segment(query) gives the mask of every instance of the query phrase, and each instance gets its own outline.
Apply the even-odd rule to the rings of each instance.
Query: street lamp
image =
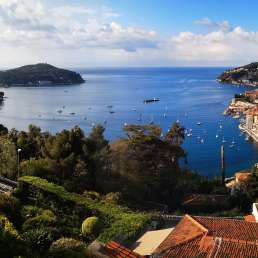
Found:
[[[20,154],[21,151],[23,151],[19,148],[18,150],[17,148],[17,170],[18,174],[17,172],[17,177],[18,179],[20,175],[19,174],[20,170],[19,172],[19,168],[20,156],[19,158]]]

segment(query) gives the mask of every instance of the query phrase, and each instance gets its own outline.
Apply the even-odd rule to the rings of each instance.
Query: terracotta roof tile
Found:
[[[245,221],[252,222],[256,222],[256,220],[254,216],[255,215],[247,215],[244,217]]]
[[[214,247],[213,253],[210,257],[223,258],[257,258],[258,256],[258,245],[255,243],[243,243],[222,239],[220,244],[215,249]]]
[[[155,253],[163,252],[168,249],[172,247],[186,242],[195,238],[199,236],[202,236],[207,233],[207,229],[191,217],[187,215],[185,215],[183,219],[179,222],[175,228],[168,236],[159,246],[155,251]]]
[[[107,243],[105,247],[105,255],[111,258],[141,258],[145,257],[140,255],[113,241],[111,241]]]
[[[198,216],[194,217],[193,218],[206,228],[208,229],[208,235],[215,237],[219,237],[238,240],[249,241],[254,241],[258,240],[258,223],[249,222],[242,220],[233,219],[229,219],[214,217],[196,217]]]

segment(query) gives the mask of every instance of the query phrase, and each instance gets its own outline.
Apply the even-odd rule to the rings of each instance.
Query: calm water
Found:
[[[231,86],[221,86],[215,80],[216,76],[225,68],[158,68],[142,69],[84,69],[78,70],[87,80],[86,84],[74,86],[30,88],[13,88],[3,89],[7,98],[0,108],[1,123],[8,127],[26,130],[28,125],[32,123],[52,132],[56,132],[64,128],[70,128],[76,125],[80,126],[88,133],[91,129],[92,125],[106,121],[106,136],[111,140],[123,135],[121,129],[124,123],[138,123],[139,114],[142,113],[142,123],[148,123],[153,119],[155,123],[160,124],[165,132],[174,121],[179,120],[187,129],[192,128],[193,136],[187,138],[184,146],[188,153],[188,162],[190,167],[206,175],[212,176],[219,173],[219,159],[220,147],[223,137],[227,142],[225,143],[227,176],[231,175],[234,171],[245,168],[258,161],[258,146],[251,141],[245,141],[245,136],[239,136],[238,121],[229,117],[225,117],[221,114],[235,93],[243,92],[247,88],[238,88]],[[160,102],[146,105],[142,104],[144,99],[154,97],[160,98]],[[110,113],[106,105],[112,105],[114,113]],[[235,147],[230,148],[232,140],[236,142]],[[218,129],[220,124],[224,125],[222,130]],[[56,112],[60,109],[64,111],[60,114]],[[201,126],[196,125],[198,121],[202,122]],[[200,143],[198,137],[205,142]],[[217,133],[220,138],[215,138]]]

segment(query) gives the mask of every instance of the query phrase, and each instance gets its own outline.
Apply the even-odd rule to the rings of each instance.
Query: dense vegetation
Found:
[[[258,66],[258,62],[254,62],[247,65],[224,71],[218,78],[221,82],[226,83],[231,83],[234,81],[240,83],[248,81],[252,83],[257,83],[258,81],[258,69],[257,71]]]
[[[95,239],[105,243],[110,239],[117,238],[123,241],[129,241],[148,226],[153,210],[172,212],[182,208],[182,203],[186,196],[192,194],[228,193],[219,180],[210,181],[204,177],[190,171],[181,165],[188,155],[182,147],[184,139],[184,130],[179,123],[174,123],[165,135],[157,125],[128,125],[124,127],[125,137],[110,143],[104,138],[104,130],[103,126],[96,126],[88,136],[78,127],[62,131],[54,135],[43,131],[38,127],[30,125],[27,132],[12,130],[8,131],[4,126],[0,126],[0,174],[10,179],[19,180],[19,186],[12,195],[0,194],[0,248],[0,257],[13,257],[19,255],[26,257],[87,257],[86,246]],[[257,198],[258,177],[255,170],[247,193],[243,202],[239,201],[245,196],[241,193],[233,198],[227,198],[226,203],[220,206],[227,210],[234,208],[238,210],[247,210],[251,200]],[[207,203],[204,210],[210,211],[210,207]],[[19,154],[19,171],[16,167]],[[18,155],[17,149],[21,149]]]
[[[4,71],[0,71],[0,84],[10,86],[14,85],[35,86],[40,85],[39,81],[47,81],[54,85],[57,84],[70,84],[83,83],[84,81],[81,76],[81,75],[75,72],[63,69],[60,69],[51,65],[44,63],[41,63],[33,65],[28,65],[17,68]]]

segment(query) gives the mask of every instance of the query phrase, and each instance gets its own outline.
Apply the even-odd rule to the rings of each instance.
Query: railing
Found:
[[[4,193],[11,192],[17,187],[17,182],[6,178],[1,176],[0,177],[0,192],[6,192]]]

